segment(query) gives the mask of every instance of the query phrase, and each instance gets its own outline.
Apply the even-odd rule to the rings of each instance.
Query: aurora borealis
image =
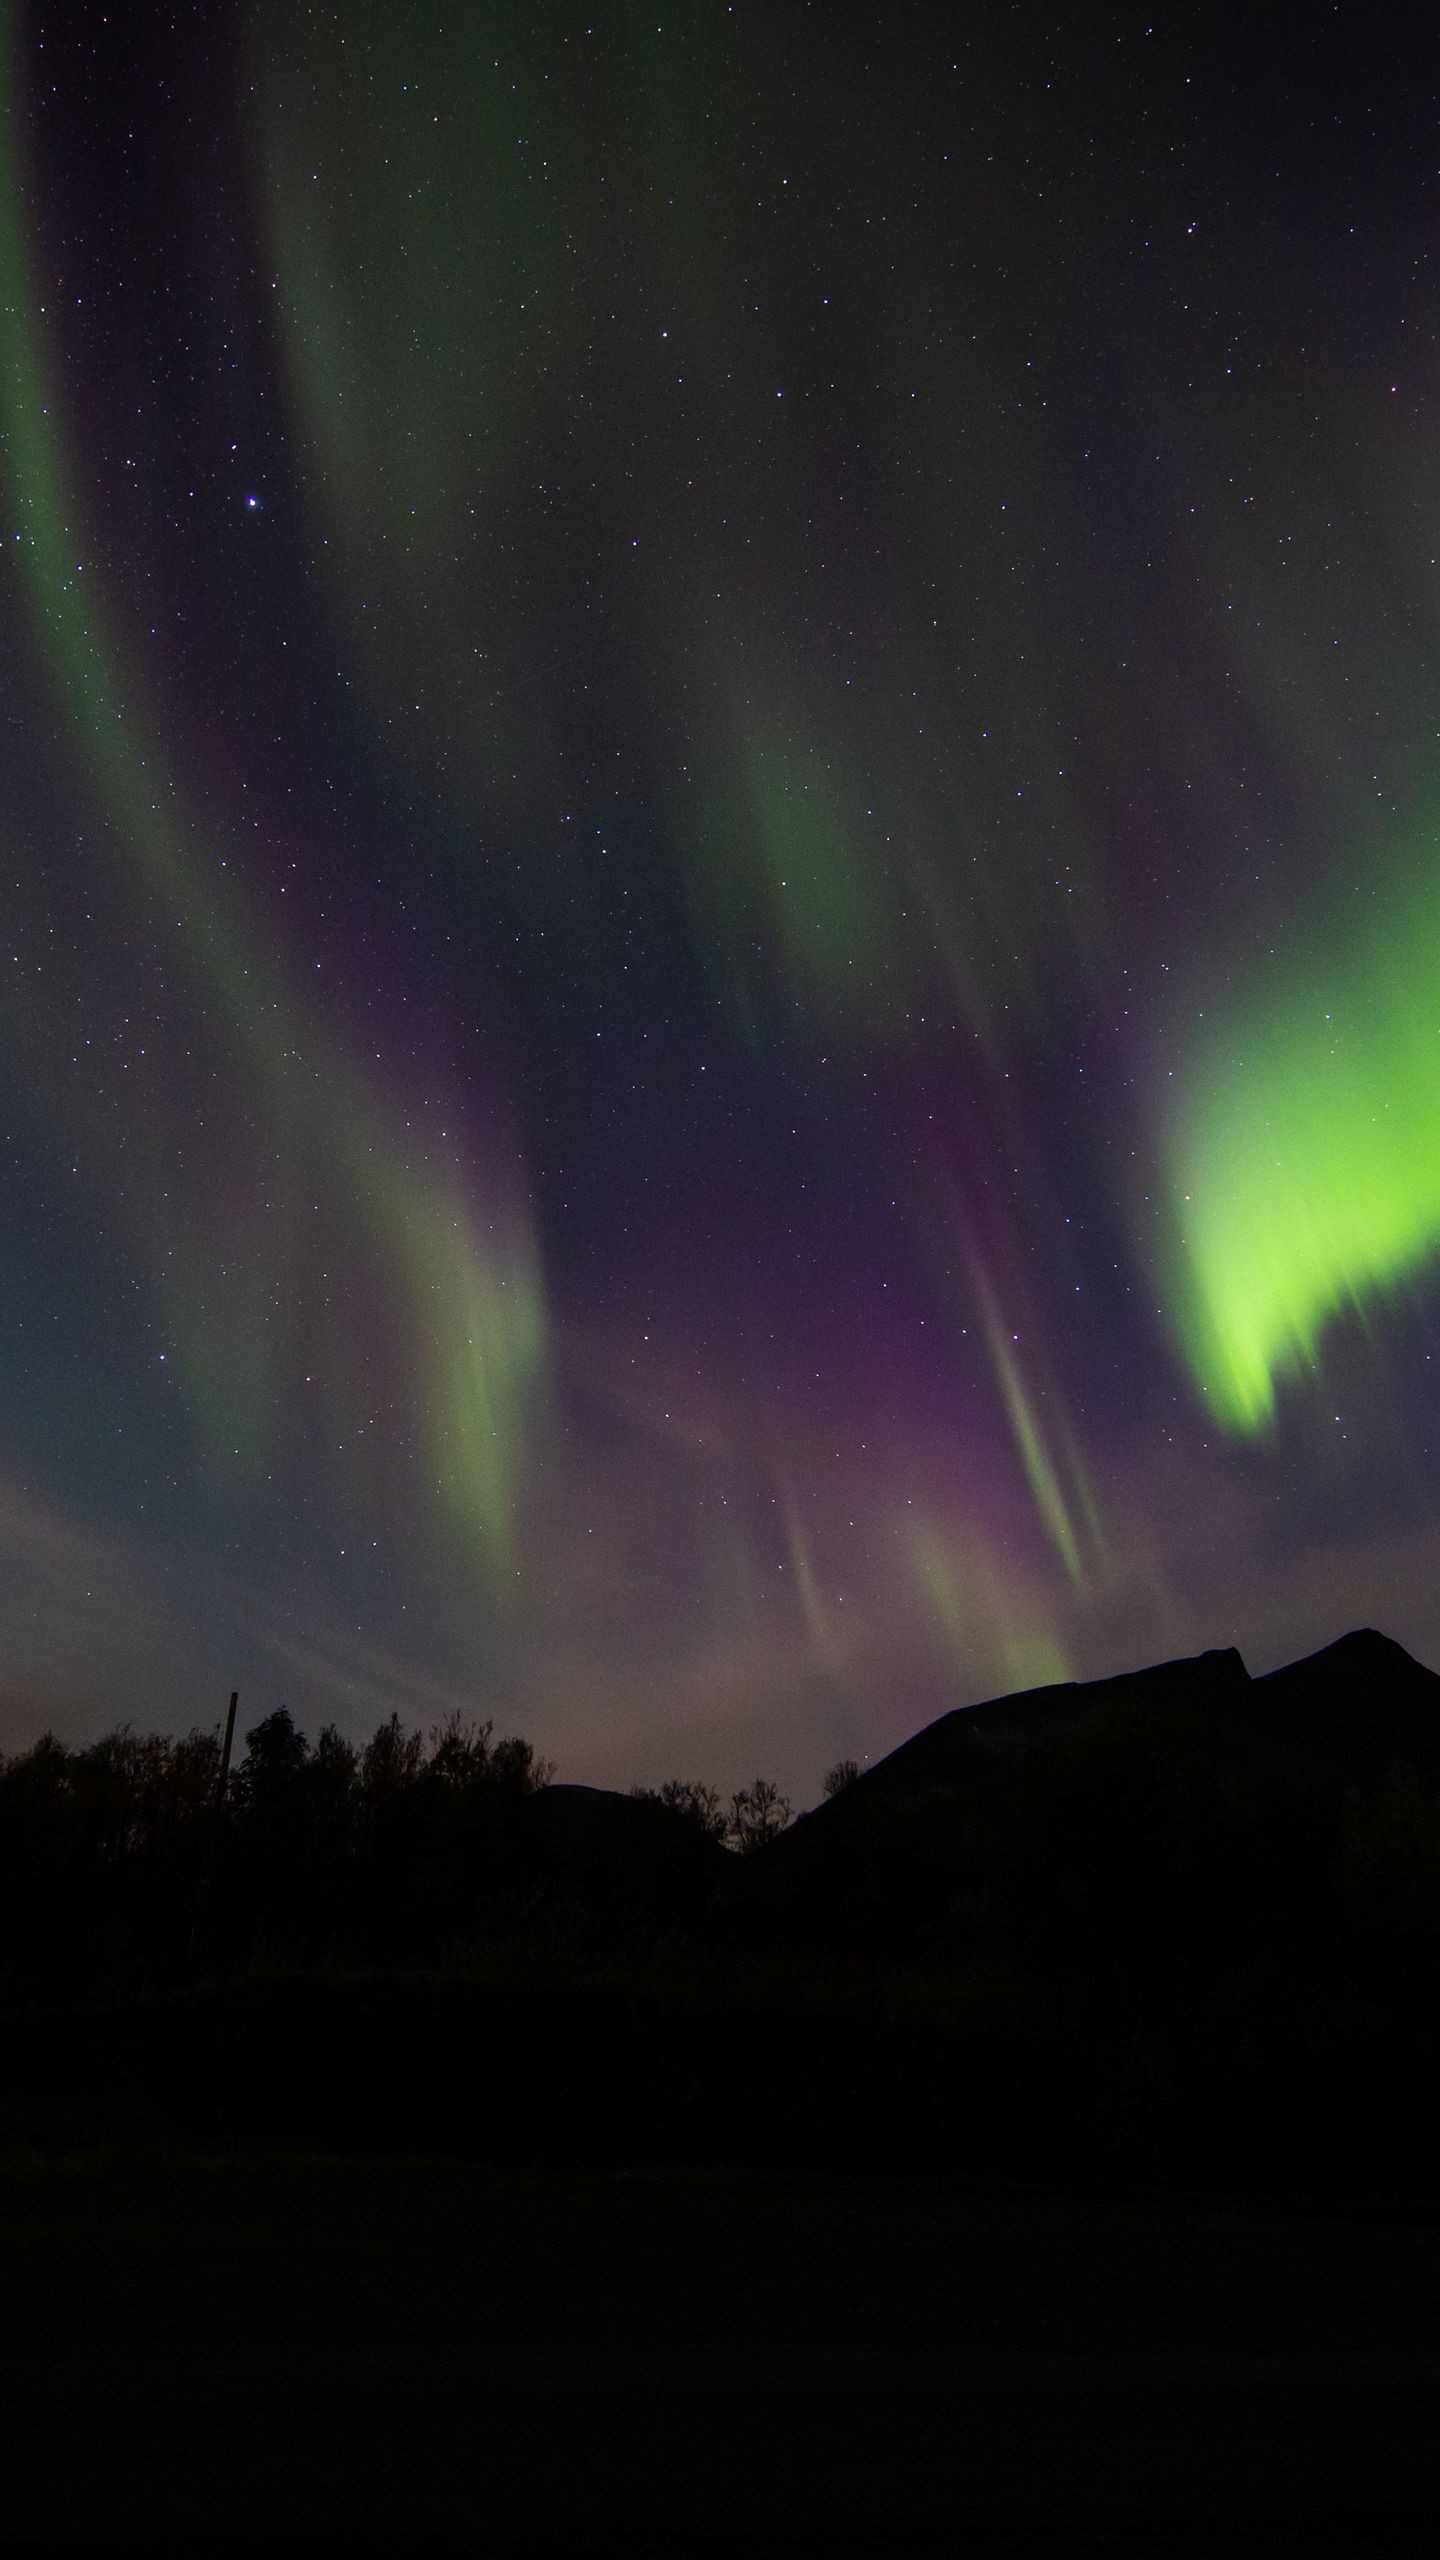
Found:
[[[349,1728],[463,1705],[524,1730],[574,1778],[774,1775],[807,1802],[828,1759],[877,1750],[962,1698],[1236,1642],[1256,1671],[1367,1620],[1440,1661],[1435,1425],[1440,1228],[1440,468],[1436,448],[1434,61],[1346,5],[1283,32],[1264,12],[824,12],[787,1],[677,13],[432,6],[29,8],[0,9],[5,943],[0,1745],[115,1721],[209,1722],[227,1691]]]

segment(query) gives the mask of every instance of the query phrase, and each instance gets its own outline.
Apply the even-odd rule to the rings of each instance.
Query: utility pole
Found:
[[[205,1854],[197,1876],[194,1914],[189,1941],[189,1957],[193,1965],[203,1952],[214,1881],[214,1865],[221,1848],[219,1819],[211,1827]],[[221,1762],[215,1798],[215,1812],[217,1819],[223,1807],[232,1753],[238,1698],[238,1690],[230,1695]]]
[[[238,1700],[238,1692],[232,1692],[230,1698],[217,1791],[217,1804],[223,1803],[225,1795],[231,1758]]]

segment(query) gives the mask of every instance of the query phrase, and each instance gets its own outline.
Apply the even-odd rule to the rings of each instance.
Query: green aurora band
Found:
[[[66,444],[60,361],[33,287],[24,231],[27,193],[15,12],[0,1],[0,111],[8,138],[0,164],[0,293],[8,341],[0,378],[0,421],[18,530],[11,552],[28,587],[34,628],[55,699],[141,900],[158,900],[177,921],[176,954],[249,1067],[280,1158],[299,1150],[323,1167],[351,1249],[385,1270],[421,1416],[422,1475],[438,1508],[499,1594],[513,1581],[513,1536],[528,1441],[545,1375],[546,1327],[539,1263],[510,1163],[489,1168],[495,1197],[480,1210],[451,1168],[431,1165],[326,1031],[301,1009],[241,907],[232,872],[223,897],[214,883],[213,823],[186,805],[128,651],[111,627],[98,573],[81,565],[90,553],[78,476]],[[207,1438],[259,1472],[270,1452],[270,1359],[260,1286],[227,1288],[226,1275],[209,1266],[190,1275],[158,1274],[181,1350],[192,1409]]]
[[[1421,1276],[1440,1245],[1440,912],[1432,877],[1372,906],[1363,925],[1330,949],[1280,963],[1274,980],[1209,1018],[1187,1061],[1164,1140],[1174,1231],[1166,1282],[1181,1350],[1218,1420],[1234,1432],[1256,1432],[1273,1421],[1279,1387],[1317,1369],[1326,1326],[1350,1312],[1365,1322],[1382,1298]],[[1435,836],[1425,838],[1426,868],[1433,874]]]

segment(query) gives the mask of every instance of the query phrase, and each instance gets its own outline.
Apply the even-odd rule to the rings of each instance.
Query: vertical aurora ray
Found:
[[[957,1529],[935,1514],[923,1510],[912,1517],[907,1528],[908,1563],[916,1592],[953,1666],[962,1673],[972,1695],[1050,1685],[1073,1676],[1068,1653],[1047,1621],[1049,1613],[1040,1594],[1030,1595],[975,1530]]]
[[[955,1308],[958,1326],[977,1325],[993,1384],[1024,1481],[1032,1514],[1074,1594],[1090,1593],[1104,1580],[1109,1561],[1107,1536],[1101,1509],[1053,1365],[1030,1348],[1030,1337],[1041,1329],[1038,1316],[1022,1325],[1006,1319],[997,1268],[1007,1275],[1003,1294],[1012,1307],[1034,1307],[1034,1292],[1022,1283],[1014,1239],[1002,1227],[982,1246],[960,1184],[929,1127],[929,1115],[916,1152],[926,1171],[922,1190],[929,1196],[926,1227],[937,1283]],[[1006,1104],[992,1094],[998,1127],[1006,1124]],[[1010,1126],[1007,1141],[1019,1151],[1020,1131]],[[958,1286],[951,1276],[953,1262],[963,1276]]]
[[[1320,1368],[1326,1327],[1347,1312],[1362,1318],[1425,1273],[1440,1245],[1440,904],[1431,881],[1437,837],[1421,833],[1410,884],[1382,898],[1348,934],[1336,929],[1214,1009],[1191,1041],[1161,1128],[1174,1239],[1163,1276],[1180,1348],[1213,1413],[1233,1432],[1259,1432],[1274,1418],[1278,1389]]]
[[[804,1511],[800,1491],[790,1471],[777,1461],[775,1467],[779,1509],[790,1578],[817,1661],[832,1670],[839,1668],[843,1655],[836,1608],[828,1596],[826,1575],[817,1550],[817,1542]]]
[[[253,152],[270,262],[298,494],[318,547],[322,595],[377,749],[389,768],[463,812],[546,800],[560,757],[552,699],[553,665],[533,568],[513,530],[570,418],[576,232],[565,223],[549,173],[571,173],[587,154],[566,81],[552,82],[520,13],[499,10],[486,24],[414,9],[360,11],[354,26],[275,9],[255,16]]]
[[[478,1545],[480,1562],[496,1583],[514,1567],[517,1517],[526,1457],[538,1425],[547,1361],[546,1311],[538,1259],[526,1222],[516,1209],[482,1218],[453,1176],[409,1164],[394,1143],[377,1155],[368,1131],[351,1123],[344,1134],[351,1179],[366,1205],[371,1230],[389,1255],[399,1288],[425,1461],[443,1515],[466,1544]]]
[[[1079,1586],[1085,1577],[1075,1525],[1015,1350],[1015,1338],[1006,1332],[988,1282],[977,1259],[971,1266],[988,1354],[1037,1514],[1072,1584]]]
[[[14,7],[0,14],[0,118],[6,138],[0,178],[0,295],[8,321],[0,416],[18,532],[14,546],[52,694],[122,856],[131,894],[173,918],[173,953],[183,982],[220,1025],[231,1055],[245,1062],[272,1163],[303,1165],[332,1222],[331,1254],[390,1274],[389,1325],[407,1347],[418,1399],[420,1481],[500,1590],[505,1587],[531,1424],[545,1389],[546,1327],[537,1253],[513,1173],[499,1154],[489,1169],[496,1196],[488,1212],[472,1206],[461,1180],[408,1142],[311,1008],[299,1005],[246,912],[232,873],[222,895],[208,853],[223,828],[188,803],[88,556],[79,476],[68,449],[58,358],[42,325],[26,252],[23,116]],[[201,1428],[255,1471],[272,1456],[268,1287],[215,1261],[160,1277]]]
[[[895,960],[894,893],[876,844],[867,843],[849,812],[864,809],[866,796],[844,753],[815,726],[774,708],[766,715],[737,703],[726,741],[712,756],[708,789],[697,812],[693,793],[677,812],[679,845],[700,941],[718,986],[743,1024],[755,1024],[773,1009],[776,992],[798,996],[821,1018],[860,1027],[884,1018]]]

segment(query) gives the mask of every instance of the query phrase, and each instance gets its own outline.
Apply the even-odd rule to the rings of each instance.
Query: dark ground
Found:
[[[1440,2524],[1440,2218],[1431,2208],[1248,2205],[1161,2194],[1130,2201],[984,2183],[714,2172],[534,2173],[424,2160],[359,2161],[281,2154],[226,2158],[149,2149],[43,2157],[13,2152],[0,2163],[0,2399],[8,2442],[3,2499],[11,2547],[438,2547],[1166,2552],[1432,2551]]]

